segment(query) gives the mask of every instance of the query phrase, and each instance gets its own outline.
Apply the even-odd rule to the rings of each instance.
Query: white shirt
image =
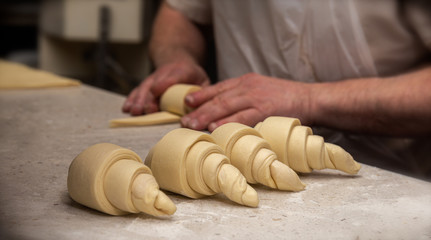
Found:
[[[402,2],[394,0],[231,0],[168,0],[169,4],[196,23],[213,24],[217,55],[217,66],[219,80],[237,77],[250,72],[254,72],[264,75],[305,82],[335,81],[363,77],[396,75],[405,72],[430,60],[431,38],[431,1],[410,0]],[[372,137],[345,133],[316,128],[316,133],[325,136],[325,140],[341,145],[360,161],[390,168],[398,165],[398,169],[406,169],[431,171],[431,140],[424,140]]]

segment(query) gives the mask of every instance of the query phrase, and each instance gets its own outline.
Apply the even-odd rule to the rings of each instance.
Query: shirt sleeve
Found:
[[[207,25],[211,24],[212,20],[211,8],[211,4],[210,0],[167,0],[167,3],[173,8],[179,11],[191,20],[195,22],[200,24]]]
[[[405,2],[405,11],[407,19],[426,47],[431,51],[431,1],[423,0],[410,0]]]

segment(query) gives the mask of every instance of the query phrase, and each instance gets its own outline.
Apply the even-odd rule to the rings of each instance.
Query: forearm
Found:
[[[178,11],[172,8],[165,2],[163,2],[154,23],[150,43],[150,55],[156,67],[175,61],[193,61],[196,63],[202,63],[204,58],[205,46],[205,41],[200,31],[191,21]]]
[[[411,73],[393,77],[383,78],[373,78],[349,80],[331,83],[312,84],[311,90],[310,113],[311,118],[314,125],[330,127],[348,131],[397,136],[416,136],[431,135],[431,67],[427,67]]]

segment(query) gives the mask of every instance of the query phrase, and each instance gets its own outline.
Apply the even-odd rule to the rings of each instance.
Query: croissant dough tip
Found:
[[[243,204],[246,206],[253,207],[258,207],[259,203],[259,200],[257,192],[252,188],[249,186],[248,186],[242,197]]]
[[[159,190],[159,187],[154,177],[150,174],[139,174],[134,180],[131,191],[132,195],[132,201],[136,209],[142,212],[155,216],[171,215],[177,210],[174,204],[163,192]]]
[[[173,215],[176,211],[177,210],[176,206],[163,192],[159,191],[159,193],[155,201],[154,206],[161,214],[162,215]]]
[[[296,173],[290,168],[286,165],[282,163],[279,161],[275,161],[270,165],[271,174],[277,186],[276,187],[277,189],[291,191],[300,191],[304,190],[306,186],[300,179]]]
[[[353,159],[353,158],[349,153],[339,146],[334,144],[329,143],[325,143],[327,149],[332,163],[334,164],[335,168],[346,173],[351,174],[357,174],[361,167],[361,165]]]

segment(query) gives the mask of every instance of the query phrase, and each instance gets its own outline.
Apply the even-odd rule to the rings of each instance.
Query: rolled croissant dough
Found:
[[[160,103],[160,110],[170,112],[182,116],[192,111],[192,109],[185,104],[184,100],[186,96],[190,93],[195,92],[202,88],[196,85],[184,84],[175,84],[166,90],[166,92],[161,96]]]
[[[180,118],[184,115],[190,112],[192,109],[187,106],[184,102],[184,100],[187,94],[197,91],[201,89],[198,85],[180,84],[176,84],[167,89],[160,99],[160,106],[161,112],[152,113],[141,116],[116,119],[110,120],[110,127],[140,126],[155,125],[162,124],[179,122]]]
[[[145,212],[154,215],[160,215],[173,214],[176,209],[174,204],[160,191],[156,182],[151,174],[151,170],[143,164],[139,156],[132,151],[113,144],[105,143],[101,143],[89,147],[77,156],[72,162],[70,166],[67,181],[69,194],[73,200],[91,208],[113,215],[121,215],[129,213]]]
[[[324,142],[324,138],[313,134],[311,128],[301,125],[300,121],[296,118],[280,117],[273,116],[266,119],[262,122],[257,124],[255,127],[261,134],[270,144],[272,148],[279,158],[280,161],[289,166],[294,170],[298,172],[310,172],[314,169],[322,169],[327,168],[336,169],[351,174],[356,174],[361,168],[360,164],[356,162],[350,154],[340,147],[336,145]]]
[[[178,128],[165,135],[152,149],[145,160],[145,164],[150,167],[161,188],[193,198],[200,198],[222,192],[230,199],[240,204],[253,207],[258,206],[258,199],[256,191],[247,184],[245,178],[236,168],[231,165],[220,147],[216,145],[211,135],[201,132],[183,128]]]
[[[284,190],[298,191],[303,190],[305,186],[300,180],[297,174],[291,169],[277,160],[277,155],[272,151],[268,142],[264,140],[257,130],[243,124],[237,123],[227,123],[214,130],[212,134],[217,144],[221,146],[225,153],[231,161],[231,164],[239,169],[246,178],[248,183],[260,183],[269,187]]]
[[[21,64],[0,60],[0,89],[20,89],[41,88],[58,87],[77,86],[81,85],[79,81],[74,80],[63,77],[47,72],[31,68]]]

